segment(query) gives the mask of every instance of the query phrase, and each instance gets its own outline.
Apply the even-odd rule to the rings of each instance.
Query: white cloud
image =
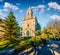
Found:
[[[54,2],[49,2],[51,3],[48,3],[49,8],[54,8],[52,9],[60,10],[60,5],[58,3]]]
[[[0,9],[0,12],[8,11],[8,9]]]
[[[8,9],[1,9],[4,11],[8,11]]]
[[[44,5],[40,5],[38,6],[37,7],[42,9],[46,7]]]
[[[23,12],[23,10],[19,10],[19,12]]]
[[[5,18],[7,15],[8,14],[4,14],[0,9],[0,18],[5,19]]]
[[[0,2],[3,2],[3,0],[0,0]]]
[[[1,10],[0,11],[0,16],[4,15],[3,14]]]
[[[56,15],[52,15],[51,17],[50,15],[50,18],[56,20],[54,19],[60,20],[60,16]]]
[[[14,5],[7,2],[5,2],[4,6],[3,6],[1,10],[0,8],[0,16],[2,19],[6,19],[4,18],[6,17],[8,13],[6,13],[10,11],[10,10],[14,11],[18,10],[19,11],[19,7]],[[20,10],[21,13],[23,11],[21,10]]]
[[[16,6],[7,2],[5,2],[4,7],[6,9],[18,10],[19,9],[18,6]]]
[[[50,10],[50,7],[48,7],[47,10]]]
[[[35,6],[30,7],[34,9],[36,8],[38,8],[42,9],[46,7],[43,5],[39,5],[34,7]]]
[[[45,6],[43,5],[39,5],[37,6],[33,6],[31,7],[36,15],[38,11],[40,14],[44,13],[45,9]]]

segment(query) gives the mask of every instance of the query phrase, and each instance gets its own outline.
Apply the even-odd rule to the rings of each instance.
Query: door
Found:
[[[29,29],[26,33],[27,36],[30,36],[30,32]]]

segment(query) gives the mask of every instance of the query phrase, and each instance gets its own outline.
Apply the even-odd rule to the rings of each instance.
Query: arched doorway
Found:
[[[27,36],[30,36],[30,32],[29,29],[26,33]]]

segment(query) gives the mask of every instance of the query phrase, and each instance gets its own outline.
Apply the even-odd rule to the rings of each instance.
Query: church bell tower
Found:
[[[27,18],[31,18],[33,16],[32,9],[30,7],[27,11],[26,16]]]
[[[33,13],[31,8],[29,8],[28,10],[27,8],[26,16],[27,17],[23,18],[22,22],[23,26],[22,24],[23,28],[22,31],[22,35],[23,37],[27,36],[27,37],[31,36],[35,36],[36,26],[37,20],[35,16],[33,16]]]

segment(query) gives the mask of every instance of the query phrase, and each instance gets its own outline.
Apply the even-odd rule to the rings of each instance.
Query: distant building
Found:
[[[35,32],[36,30],[40,30],[41,28],[37,20],[36,16],[33,16],[33,13],[31,8],[30,7],[27,11],[26,16],[22,21],[23,26],[22,24],[23,28],[22,33],[23,38],[25,36],[35,36]]]

